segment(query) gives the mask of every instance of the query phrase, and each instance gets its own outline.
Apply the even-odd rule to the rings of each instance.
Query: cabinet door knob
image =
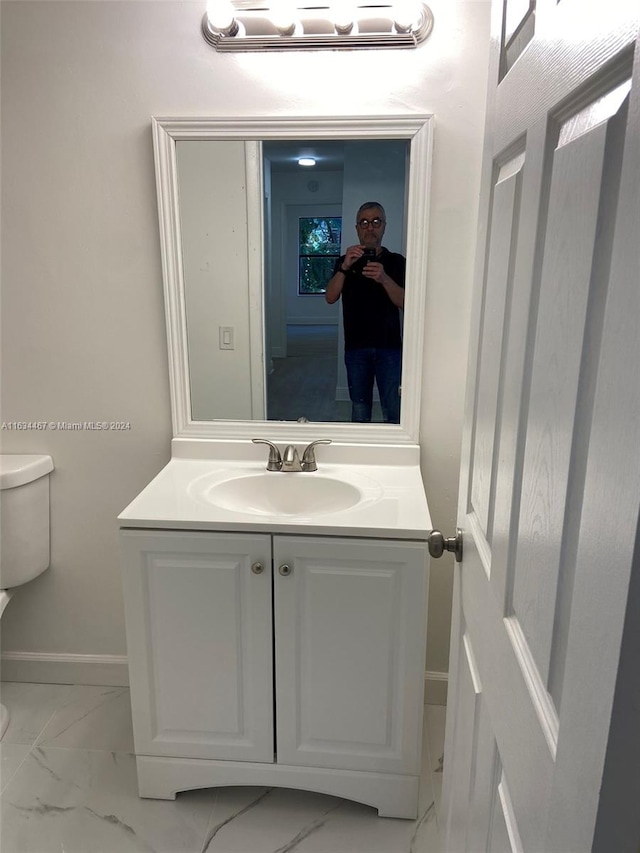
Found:
[[[259,562],[256,562],[251,565],[251,569],[254,574],[259,574],[263,572],[264,568],[263,564]]]
[[[279,573],[283,576],[287,576],[291,575],[292,571],[292,569],[289,565],[285,564],[284,564],[279,567]]]

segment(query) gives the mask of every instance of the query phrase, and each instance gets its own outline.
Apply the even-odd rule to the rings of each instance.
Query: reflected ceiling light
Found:
[[[316,159],[309,157],[302,157],[298,159],[298,165],[306,167],[311,167],[316,165]]]
[[[371,6],[372,0],[264,0],[208,0],[206,13],[202,21],[202,33],[206,41],[219,51],[259,51],[297,49],[415,48],[428,37],[433,27],[433,14],[423,0],[400,0],[396,3],[383,0]]]

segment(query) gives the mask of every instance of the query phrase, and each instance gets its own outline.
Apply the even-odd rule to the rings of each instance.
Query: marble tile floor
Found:
[[[5,853],[204,853],[426,853],[439,853],[437,818],[442,776],[440,761],[443,752],[445,709],[440,706],[426,706],[420,809],[418,821],[379,818],[374,808],[326,795],[280,788],[229,787],[179,793],[175,801],[147,800],[138,798],[128,688],[4,682],[0,697],[11,713],[11,722],[0,745],[0,852]]]

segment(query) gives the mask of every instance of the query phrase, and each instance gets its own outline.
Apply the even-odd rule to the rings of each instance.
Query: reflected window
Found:
[[[327,283],[332,275],[336,260],[341,256],[341,237],[342,217],[300,217],[299,222],[299,266],[298,295],[312,295],[325,293]]]

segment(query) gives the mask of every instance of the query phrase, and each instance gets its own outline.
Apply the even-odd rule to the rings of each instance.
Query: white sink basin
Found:
[[[362,501],[364,496],[360,489],[348,482],[314,473],[284,473],[266,472],[259,474],[237,477],[210,485],[201,492],[200,497],[213,505],[230,511],[262,515],[293,516],[334,513],[354,507]]]

